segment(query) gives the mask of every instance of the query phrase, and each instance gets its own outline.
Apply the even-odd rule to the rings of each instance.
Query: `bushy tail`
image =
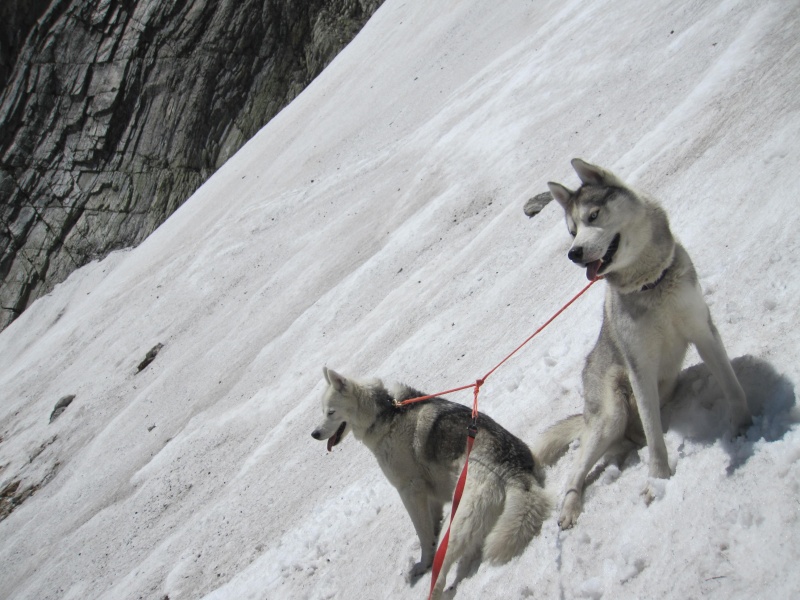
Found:
[[[577,414],[563,419],[544,431],[532,445],[532,450],[535,457],[542,465],[550,465],[556,462],[564,452],[572,441],[580,436],[584,428],[584,418],[582,414]]]
[[[483,550],[484,556],[491,563],[502,564],[521,554],[529,543],[540,531],[544,520],[548,518],[553,505],[550,495],[541,487],[531,474],[526,482],[515,482],[507,487],[503,511],[485,541]]]

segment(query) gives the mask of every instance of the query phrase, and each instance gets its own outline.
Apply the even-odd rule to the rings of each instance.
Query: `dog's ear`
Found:
[[[548,182],[547,184],[553,197],[562,207],[566,212],[568,209],[570,200],[573,195],[573,192],[561,184],[553,182]]]
[[[583,184],[598,185],[613,187],[625,187],[624,183],[612,173],[601,167],[586,162],[579,158],[575,158],[570,162]]]
[[[604,185],[605,172],[602,168],[586,162],[579,158],[575,158],[570,162],[578,175],[582,183],[592,185]]]
[[[324,370],[327,382],[338,392],[343,393],[350,385],[350,381],[345,377],[330,369],[325,368]]]

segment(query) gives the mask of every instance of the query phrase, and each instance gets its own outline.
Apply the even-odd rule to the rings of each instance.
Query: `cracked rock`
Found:
[[[0,331],[75,269],[112,251],[139,244],[241,146],[310,83],[360,29],[384,0],[220,0],[216,2],[177,2],[173,0],[4,0],[0,5],[0,301]]]

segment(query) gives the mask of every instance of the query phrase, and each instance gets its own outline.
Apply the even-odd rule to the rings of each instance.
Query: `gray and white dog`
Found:
[[[583,415],[570,416],[546,430],[534,446],[534,453],[546,464],[553,463],[574,439],[580,438],[580,447],[568,481],[559,521],[562,530],[574,526],[581,511],[585,479],[592,467],[605,454],[623,454],[644,441],[649,449],[649,478],[664,479],[671,475],[661,421],[661,407],[671,396],[689,344],[694,344],[698,353],[720,385],[728,401],[731,432],[740,433],[752,423],[745,394],[735,374],[702,294],[690,256],[672,235],[665,211],[651,198],[630,188],[612,173],[576,158],[571,163],[583,184],[575,192],[557,183],[547,183],[553,196],[565,210],[568,229],[574,240],[567,257],[584,268],[590,281],[601,275],[607,283],[603,320],[598,341],[587,358],[582,377],[585,400]],[[649,504],[656,492],[651,479],[642,493]]]
[[[465,457],[468,426],[472,420],[471,408],[439,398],[398,407],[397,402],[424,395],[401,384],[388,391],[380,380],[357,382],[324,367],[326,387],[322,400],[323,421],[311,434],[316,440],[326,440],[329,451],[351,431],[374,454],[385,476],[398,491],[418,535],[421,548],[421,559],[411,570],[412,583],[431,568],[443,518],[443,506],[451,500]],[[528,446],[485,414],[480,413],[477,421],[478,429],[470,457],[467,483],[451,528],[448,551],[432,597],[439,597],[444,587],[448,571],[455,561],[459,561],[456,582],[473,573],[483,558],[499,565],[522,553],[550,513],[552,503],[543,488],[544,475]]]

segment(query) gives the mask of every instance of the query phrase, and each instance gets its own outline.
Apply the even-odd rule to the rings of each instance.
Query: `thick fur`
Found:
[[[317,440],[328,440],[329,450],[351,432],[372,451],[389,482],[397,489],[418,535],[421,547],[421,557],[410,573],[413,582],[431,568],[442,523],[444,505],[450,502],[465,459],[468,424],[472,421],[469,407],[438,398],[398,407],[395,402],[424,395],[401,384],[389,392],[378,379],[367,383],[356,382],[326,368],[324,374],[327,386],[322,399],[323,421],[311,434]],[[456,582],[471,574],[484,558],[493,563],[503,563],[522,553],[550,513],[552,504],[543,488],[544,474],[527,445],[481,412],[478,418],[478,431],[469,461],[467,483],[451,529],[448,551],[434,591],[434,599],[441,594],[450,567],[459,560]]]
[[[744,392],[737,379],[702,294],[694,267],[685,249],[674,240],[665,211],[652,199],[630,188],[612,173],[576,158],[571,162],[583,184],[575,192],[555,182],[547,185],[565,212],[568,230],[575,239],[567,257],[587,270],[587,278],[603,276],[607,283],[603,322],[597,343],[588,356],[583,372],[585,403],[583,415],[573,415],[546,430],[534,446],[534,453],[546,464],[553,463],[574,439],[580,439],[580,447],[569,479],[558,523],[564,529],[574,526],[580,513],[586,475],[604,454],[621,453],[645,442],[649,450],[649,477],[665,479],[671,475],[661,421],[661,408],[672,394],[689,344],[693,344],[728,398],[731,432],[740,433],[752,423]],[[648,503],[655,497],[649,482],[642,494]]]

